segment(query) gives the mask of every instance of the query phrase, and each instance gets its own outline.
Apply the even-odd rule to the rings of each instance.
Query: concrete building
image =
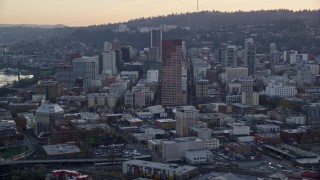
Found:
[[[56,98],[62,96],[64,88],[64,84],[57,81],[39,81],[37,85],[35,86],[37,95],[38,94],[41,94],[46,95],[47,100],[54,101],[55,101]]]
[[[116,57],[116,53],[113,49],[112,51],[112,45],[111,43],[106,41],[105,43],[104,41],[104,50],[102,54],[102,73],[107,74],[113,75],[117,75]]]
[[[166,161],[176,161],[183,160],[185,155],[185,151],[192,150],[199,150],[203,149],[203,140],[200,139],[195,137],[184,137],[182,138],[175,138],[174,140],[168,141],[163,141],[162,144],[162,159],[164,159]]]
[[[176,111],[175,120],[176,118],[176,130],[177,134],[183,137],[184,136],[188,136],[189,132],[189,127],[196,126],[194,125],[198,124],[199,115],[199,111],[193,106],[182,106],[176,109]]]
[[[185,152],[185,158],[187,163],[190,164],[206,164],[212,162],[212,153],[210,151],[206,150],[190,150]]]
[[[159,71],[157,70],[148,70],[147,73],[147,81],[150,82],[156,82],[156,84],[159,80]]]
[[[271,124],[264,124],[262,125],[256,125],[256,131],[258,132],[267,133],[271,133],[280,132],[280,126]]]
[[[236,51],[237,53],[237,47],[234,45],[231,45],[227,46],[225,54],[226,58],[225,56],[225,67],[237,67],[237,56]]]
[[[76,146],[74,145],[64,144],[61,144],[57,145],[46,145],[42,146],[43,150],[44,150],[45,154],[47,157],[47,159],[69,159],[73,158],[75,159],[80,157],[80,153],[81,153],[80,149]]]
[[[178,39],[174,39],[176,40],[163,40],[162,45],[162,51],[163,49],[162,56],[162,91],[161,95],[162,101],[162,105],[167,106],[174,106],[183,105],[182,90],[182,54],[182,41]]]
[[[290,86],[286,86],[279,82],[273,82],[275,81],[271,82],[270,82],[268,86],[266,88],[265,95],[272,96],[277,96],[285,98],[288,97],[293,97],[297,94],[297,90],[296,87]]]
[[[295,125],[305,125],[306,123],[306,116],[302,115],[298,115],[300,116],[293,116],[287,117],[285,122],[286,124]]]
[[[257,105],[259,105],[259,93],[255,92],[242,92],[242,96],[241,101],[242,104]]]
[[[63,83],[64,87],[65,88],[70,89],[74,87],[75,80],[73,76],[73,67],[70,65],[66,65],[62,66],[58,66],[56,69],[56,75],[55,73],[56,79],[57,81]]]
[[[239,67],[235,68],[226,68],[226,83],[230,82],[231,80],[236,79],[243,77],[248,77],[248,68],[244,67]]]
[[[54,144],[58,144],[72,142],[77,142],[79,139],[79,133],[78,129],[77,129],[70,125],[66,126],[67,125],[55,125],[51,127],[51,131],[52,139],[49,141]]]
[[[294,54],[290,54],[290,64],[300,64],[307,61],[308,59],[308,54],[298,54],[296,51]]]
[[[158,119],[160,120],[155,120],[154,123],[157,128],[164,129],[175,129],[176,125],[176,120],[170,119]]]
[[[238,123],[232,123],[234,124],[229,124],[229,134],[233,136],[249,135],[250,133],[250,126],[248,126]]]
[[[196,167],[192,166],[179,166],[175,164],[166,164],[155,162],[146,161],[138,160],[129,160],[131,161],[127,161],[123,162],[123,174],[128,175],[142,175],[145,177],[153,177],[165,179],[171,179],[182,180],[194,177],[198,175],[198,171]]]
[[[73,60],[73,71],[74,77],[75,79],[82,78],[83,80],[83,85],[84,87],[88,87],[91,85],[91,81],[96,80],[99,74],[99,65],[98,58],[96,57],[83,57],[81,58],[77,58]]]
[[[64,111],[59,105],[55,104],[48,103],[44,101],[42,101],[41,106],[37,109],[35,114],[36,118],[36,134],[39,135],[42,133],[49,132],[51,131],[51,128],[53,125],[60,124],[64,123],[64,119],[63,114],[64,116]]]
[[[303,106],[304,115],[306,115],[307,124],[309,125],[313,125],[320,126],[320,103],[310,103],[310,104]]]

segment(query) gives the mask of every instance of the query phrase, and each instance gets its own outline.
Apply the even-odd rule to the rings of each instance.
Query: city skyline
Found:
[[[59,1],[49,0],[44,1],[38,0],[23,1],[15,0],[2,0],[0,3],[0,24],[62,24],[70,26],[84,26],[98,24],[103,24],[123,22],[133,19],[144,17],[150,17],[176,13],[197,12],[197,1],[195,0],[138,0],[129,1],[121,0],[90,0],[92,1],[78,0]],[[259,1],[253,0],[229,0],[228,2],[221,0],[199,0],[199,11],[210,11],[214,10],[231,12],[241,10],[241,11],[279,9],[287,9],[296,11],[306,9],[319,9],[320,5],[320,1],[316,0],[305,0],[302,5],[300,0],[283,0],[280,2],[276,0],[263,0]]]

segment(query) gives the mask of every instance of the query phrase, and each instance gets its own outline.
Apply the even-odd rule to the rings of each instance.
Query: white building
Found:
[[[212,162],[212,153],[210,151],[206,150],[190,150],[185,152],[185,159],[188,164],[203,164]]]
[[[16,124],[14,120],[0,120],[0,130],[9,130],[16,129]]]
[[[296,87],[292,86],[286,86],[279,82],[270,82],[268,86],[266,88],[265,95],[272,96],[277,96],[285,98],[288,97],[293,97],[297,94],[297,90]]]
[[[103,49],[105,50],[102,54],[102,67],[103,65],[102,71],[103,73],[113,75],[117,75],[116,58],[116,56],[115,51],[111,50],[110,45],[112,43],[106,42],[104,44],[105,48]]]
[[[287,117],[286,120],[286,124],[302,125],[306,124],[306,117],[302,115],[298,115],[300,116],[295,116]]]
[[[249,135],[250,133],[250,127],[239,123],[232,123],[234,124],[229,124],[230,128],[229,129],[229,134],[234,136],[243,135]]]
[[[99,65],[98,58],[96,57],[84,57],[80,58],[77,58],[73,60],[73,71],[74,77],[75,79],[80,78],[82,78],[84,87],[88,87],[91,85],[91,81],[95,80],[98,78],[99,72]]]
[[[170,141],[166,141],[162,142],[162,158],[167,161],[178,161],[184,159],[185,151],[192,150],[199,150],[203,149],[204,142],[200,139],[195,137],[185,137],[183,138],[175,138],[174,140]]]
[[[123,162],[123,174],[128,175],[138,175],[140,176],[141,174],[151,176],[160,176],[165,179],[187,179],[191,177],[193,177],[197,175],[197,168],[193,166],[179,166],[175,164],[166,164],[162,163],[154,162],[139,160],[129,160],[131,161],[127,161]]]
[[[158,82],[159,78],[159,71],[157,70],[148,70],[147,73],[147,81],[150,82]]]
[[[297,54],[297,52],[294,53],[296,54],[290,54],[290,64],[300,64],[304,61],[307,61],[308,59],[308,54]]]
[[[215,138],[209,138],[211,139],[206,139],[202,140],[204,141],[204,149],[210,149],[208,150],[217,149],[221,146],[220,145],[219,140]]]

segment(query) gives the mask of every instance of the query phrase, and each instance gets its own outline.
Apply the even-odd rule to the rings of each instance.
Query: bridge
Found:
[[[56,159],[50,160],[20,160],[14,161],[10,160],[4,161],[0,161],[0,166],[20,165],[41,164],[53,164],[70,163],[103,163],[108,164],[108,163],[112,164],[116,164],[121,162],[129,160],[130,159],[124,158],[116,158],[112,160],[113,159],[107,158],[109,159],[60,159],[54,160]]]

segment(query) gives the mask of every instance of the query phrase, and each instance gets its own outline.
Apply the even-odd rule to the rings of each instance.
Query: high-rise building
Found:
[[[270,50],[269,54],[270,60],[273,66],[274,65],[279,65],[280,63],[280,54],[277,50],[276,48],[276,44],[274,43],[270,43]]]
[[[77,79],[82,78],[83,80],[83,85],[84,87],[88,87],[91,85],[91,81],[95,80],[98,77],[99,73],[99,65],[98,58],[96,57],[83,57],[81,58],[77,58],[73,60],[73,70],[74,78]]]
[[[116,57],[116,54],[114,50],[112,50],[112,46],[111,43],[107,42],[104,42],[104,52],[102,54],[102,73],[107,74],[113,75],[117,75]]]
[[[256,46],[253,40],[253,38],[248,38],[250,39],[245,39],[245,50],[244,54],[246,66],[248,67],[248,72],[249,76],[254,76],[256,72]]]
[[[199,111],[193,106],[182,106],[178,108],[177,108],[175,117],[176,121],[176,133],[181,136],[188,136],[189,132],[189,127],[192,127],[198,124],[199,116]]]
[[[158,82],[159,76],[159,72],[160,71],[156,70],[150,69],[152,70],[148,70],[147,73],[147,81],[150,82]]]
[[[208,85],[209,81],[205,79],[199,79],[201,80],[197,80],[196,83],[196,96],[199,97],[207,97],[208,95]]]
[[[56,68],[56,72],[55,77],[56,75],[56,80],[62,83],[63,83],[65,88],[69,89],[73,88],[74,84],[75,80],[74,82],[73,71],[73,67],[70,65],[63,65],[65,66],[60,66]]]
[[[148,49],[148,61],[155,61],[159,60],[158,57],[159,59],[158,55],[159,51],[158,53],[159,49],[156,47],[152,47]]]
[[[182,41],[179,39],[176,39],[172,40],[163,40],[162,45],[162,95],[161,93],[162,99],[162,105],[167,106],[174,106],[181,105],[183,104],[182,91]]]
[[[158,49],[157,56],[157,60],[161,60],[162,59],[161,55],[162,57],[162,30],[160,29],[153,29],[151,32],[151,47],[159,48]]]
[[[237,49],[235,45],[230,45],[228,46],[227,47],[227,48],[225,52],[225,66],[228,67],[237,67]]]
[[[214,63],[225,63],[225,59],[226,49],[224,48],[220,48],[215,51],[215,56]]]
[[[238,79],[243,77],[247,77],[248,75],[248,68],[242,67],[239,67],[235,68],[226,68],[226,83],[230,83],[228,82],[234,79]]]
[[[55,104],[48,103],[44,101],[42,101],[41,106],[37,109],[35,114],[36,118],[36,134],[39,135],[43,132],[50,132],[52,127],[57,124],[63,124],[64,122],[64,111],[59,105]]]
[[[122,60],[126,63],[130,62],[130,51],[131,47],[129,46],[125,46],[121,48],[122,56]]]

